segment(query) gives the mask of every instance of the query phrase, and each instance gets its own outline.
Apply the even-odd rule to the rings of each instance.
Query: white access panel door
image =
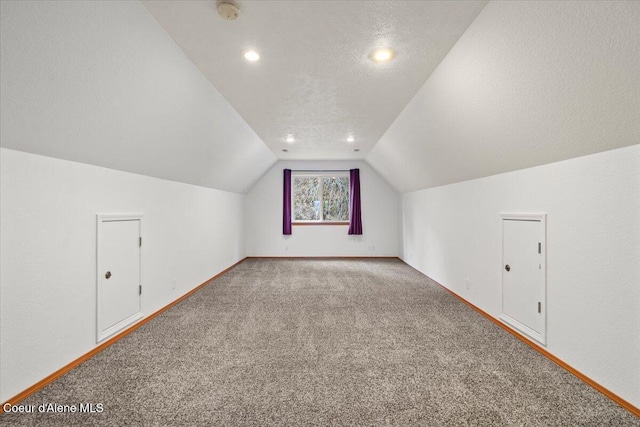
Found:
[[[500,319],[514,328],[542,344],[546,344],[546,295],[545,236],[545,224],[544,217],[536,219],[536,215],[508,216],[503,215],[502,222],[503,251],[502,276],[502,312]]]
[[[98,215],[98,222],[97,320],[97,343],[125,328],[143,317],[141,309],[141,217],[129,216],[116,216]]]

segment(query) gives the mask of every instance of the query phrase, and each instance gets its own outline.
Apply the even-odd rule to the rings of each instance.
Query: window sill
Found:
[[[336,226],[336,225],[340,226],[344,225],[348,226],[350,222],[346,221],[333,222],[327,221],[310,222],[312,221],[308,222],[292,222],[292,226]]]

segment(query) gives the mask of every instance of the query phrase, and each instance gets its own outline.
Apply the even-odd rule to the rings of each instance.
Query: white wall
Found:
[[[402,194],[402,224],[403,230],[402,259],[495,317],[501,313],[501,233],[499,212],[547,212],[547,350],[597,382],[640,408],[640,144],[630,147],[481,179]],[[464,280],[472,280],[471,290],[465,290]]]
[[[0,142],[2,147],[228,191],[246,192],[275,161],[275,156],[248,125],[187,57],[139,1],[92,1],[0,1],[0,92]]]
[[[5,401],[95,347],[96,307],[96,213],[143,213],[143,314],[148,315],[245,257],[243,223],[244,196],[226,192],[0,148],[0,227],[2,236],[0,250],[0,401]],[[171,279],[177,280],[176,290],[172,289]]]
[[[275,162],[275,158],[253,131],[198,70],[139,2],[80,1],[76,2],[1,1],[0,112],[1,173],[0,346],[0,402],[16,394],[95,347],[95,299],[96,213],[144,213],[143,282],[143,312],[148,315],[244,257],[244,195],[214,189],[244,192]],[[171,286],[171,279],[178,281],[175,291]]]
[[[640,1],[491,1],[487,5],[365,159],[400,192],[413,191],[522,169],[639,143],[640,122]]]
[[[276,158],[185,56],[149,13],[138,2],[1,2],[2,12],[0,195],[0,228],[0,402],[8,399],[95,347],[95,213],[144,213],[143,282],[143,312],[150,314],[245,256],[245,196],[205,187],[247,191]],[[363,162],[353,162],[362,169],[364,238],[348,238],[345,227],[296,229],[288,254],[349,255],[397,255],[397,194]],[[280,230],[272,245],[270,228],[260,229],[267,216],[257,218],[252,217],[254,254],[273,254],[282,248]],[[281,181],[271,190],[268,174],[258,186],[280,196]],[[268,212],[274,201],[266,198],[256,211]],[[281,211],[274,210],[276,231],[280,229]],[[253,200],[267,196],[254,189]],[[177,280],[177,290],[171,287],[172,278]]]
[[[375,171],[362,161],[333,162],[307,161],[281,161],[275,164],[246,196],[246,242],[248,256],[398,256],[398,216],[399,196]],[[293,226],[292,236],[282,235],[282,203],[283,172],[285,168],[296,170],[338,170],[360,168],[363,236],[348,236],[348,226]]]

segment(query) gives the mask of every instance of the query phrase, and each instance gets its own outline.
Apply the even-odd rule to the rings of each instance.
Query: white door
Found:
[[[121,330],[143,317],[141,311],[141,216],[121,216],[99,215],[98,222],[97,322],[97,341],[99,342]]]
[[[539,342],[545,344],[546,321],[545,280],[545,220],[538,215],[503,215],[502,222],[503,250],[502,277],[502,311],[501,320]]]

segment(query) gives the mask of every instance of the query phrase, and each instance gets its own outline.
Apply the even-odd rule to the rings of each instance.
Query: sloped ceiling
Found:
[[[234,192],[246,192],[275,161],[275,157],[251,128],[200,72],[139,2],[84,1],[64,2],[43,2],[1,1],[0,139],[2,147],[186,183]]]
[[[241,15],[234,21],[224,20],[217,14],[215,1],[159,1],[143,0],[144,4],[193,62],[247,122],[275,155],[282,159],[342,159],[363,158],[379,139],[486,4],[486,1],[261,1],[236,0]],[[387,64],[377,64],[369,59],[370,53],[378,46],[389,46],[396,50],[395,60]],[[262,56],[256,64],[245,61],[243,51],[255,48]],[[287,135],[294,135],[296,142],[290,145],[285,142]],[[350,134],[356,139],[352,144],[345,141]]]
[[[402,192],[438,186],[530,167],[640,143],[640,2],[490,2],[365,159]]]
[[[242,16],[236,21],[224,21],[215,13],[215,0],[205,1],[120,2],[102,1],[52,2],[2,1],[0,140],[3,147],[235,192],[246,192],[277,159],[342,159],[363,158],[401,192],[412,191],[515,170],[640,143],[640,2],[413,2],[238,1]],[[389,45],[398,51],[394,61],[380,67],[367,58],[374,46]],[[263,59],[254,65],[243,61],[242,52],[250,47],[259,50]],[[283,141],[290,133],[297,139],[291,146]],[[351,145],[344,140],[350,134],[357,139]]]

